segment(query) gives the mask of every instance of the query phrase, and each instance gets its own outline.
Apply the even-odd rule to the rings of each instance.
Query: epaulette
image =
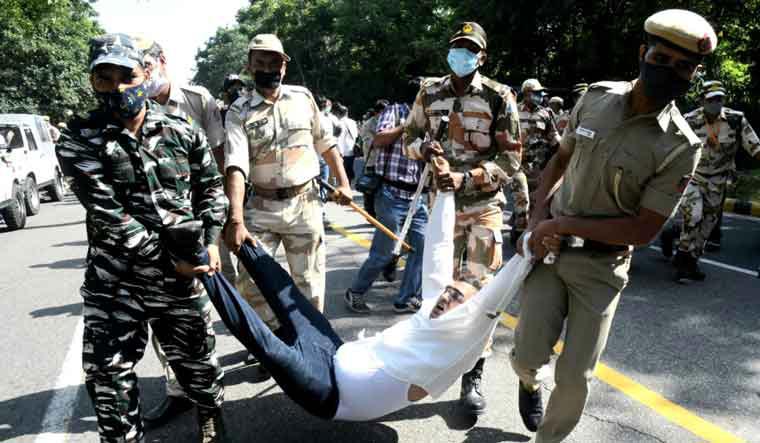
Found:
[[[723,110],[727,118],[732,118],[730,117],[736,118],[743,119],[745,114],[741,111],[728,108],[724,107]]]
[[[627,89],[621,86],[629,84],[628,82],[606,81],[601,81],[591,84],[589,87],[588,92],[614,93],[618,93],[622,94],[627,92]]]
[[[481,81],[483,85],[493,90],[499,94],[503,96],[508,94],[511,92],[511,88],[499,82],[484,76],[481,76]]]
[[[312,95],[311,91],[307,88],[302,86],[294,85],[282,85],[282,89],[283,87],[287,92],[296,93],[301,93],[306,95],[310,97],[312,97]]]
[[[183,85],[179,88],[190,94],[199,96],[203,98],[211,97],[210,92],[205,87],[198,85]]]
[[[695,134],[682,114],[675,104],[671,102],[661,114],[668,113],[671,122],[675,124],[675,125],[681,133],[688,141],[691,146],[701,146],[702,142],[700,138]]]
[[[428,78],[424,78],[421,82],[421,88],[428,88],[435,85],[443,82],[443,80],[447,77],[426,77]]]

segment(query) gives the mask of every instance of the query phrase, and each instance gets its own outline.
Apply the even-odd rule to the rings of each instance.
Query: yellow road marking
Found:
[[[598,379],[652,410],[666,419],[710,443],[746,443],[746,440],[736,436],[703,419],[686,409],[674,403],[657,393],[649,389],[617,371],[600,362],[597,366],[594,374]],[[356,234],[332,222],[331,226],[334,230],[355,243],[368,249],[371,243],[367,238]],[[514,330],[518,323],[518,319],[508,314],[502,314],[502,323],[505,327]],[[563,348],[563,342],[559,340],[554,349],[557,354],[561,353]]]

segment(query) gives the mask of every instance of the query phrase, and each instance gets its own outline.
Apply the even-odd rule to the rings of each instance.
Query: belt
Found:
[[[273,200],[286,200],[302,194],[306,192],[312,188],[312,179],[303,184],[285,188],[271,189],[263,188],[253,184],[253,195],[266,199]]]
[[[590,252],[605,253],[630,253],[630,245],[614,245],[587,239],[575,236],[569,236],[564,239],[562,243],[562,249],[582,249]]]
[[[383,183],[389,186],[405,191],[414,193],[417,189],[417,184],[409,184],[402,182],[398,181],[394,181],[383,179]]]

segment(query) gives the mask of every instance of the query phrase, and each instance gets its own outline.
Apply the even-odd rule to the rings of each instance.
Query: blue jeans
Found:
[[[424,243],[424,233],[428,218],[427,210],[422,198],[419,202],[408,233],[408,241],[415,250],[407,255],[405,268],[400,290],[395,302],[400,304],[406,302],[412,297],[421,297],[422,269],[422,262]],[[351,286],[351,291],[360,294],[366,293],[377,278],[393,258],[393,247],[396,242],[378,230],[374,234],[368,258],[363,264]],[[400,232],[412,200],[403,199],[394,195],[388,185],[384,184],[375,194],[375,210],[378,220],[396,234]]]
[[[211,276],[204,274],[199,276],[207,291],[209,297],[227,328],[261,363],[272,375],[285,394],[311,414],[324,419],[332,419],[337,411],[339,400],[339,394],[335,376],[333,359],[338,349],[343,343],[324,316],[300,292],[287,272],[260,246],[252,246],[246,243],[241,247],[238,257],[261,291],[281,325],[276,336],[256,313],[250,305],[219,272]],[[208,262],[207,254],[200,262]]]
[[[320,170],[319,177],[326,182],[329,182],[330,172],[329,166],[324,159],[320,156],[319,160]],[[327,202],[328,198],[327,190],[323,187],[320,187],[320,196],[323,202]]]

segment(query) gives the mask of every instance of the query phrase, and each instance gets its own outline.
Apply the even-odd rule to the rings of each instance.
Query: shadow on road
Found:
[[[74,259],[69,259],[61,260],[54,262],[43,264],[32,265],[28,268],[37,269],[41,268],[58,269],[82,269],[86,267],[86,263],[85,258],[78,258]]]
[[[30,316],[34,318],[39,318],[66,315],[64,316],[71,317],[80,316],[82,311],[82,304],[83,303],[79,302],[61,306],[44,308],[35,310],[30,312]]]

